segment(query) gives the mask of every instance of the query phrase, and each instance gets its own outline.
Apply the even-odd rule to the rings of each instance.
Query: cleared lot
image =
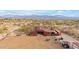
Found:
[[[52,38],[52,37],[36,36],[27,36],[24,35],[20,36],[12,36],[8,37],[5,39],[1,41],[0,42],[0,48],[16,48],[16,49],[20,48],[24,49],[22,48],[27,48],[30,49],[28,48],[39,49],[37,48],[42,49],[61,49],[62,48],[60,44],[55,42]],[[47,38],[51,40],[46,40]]]

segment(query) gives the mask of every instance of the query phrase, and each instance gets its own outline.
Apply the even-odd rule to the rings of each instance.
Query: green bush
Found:
[[[18,31],[23,32],[27,32],[31,30],[31,27],[29,26],[21,26],[18,30]]]
[[[6,27],[1,27],[0,29],[0,33],[3,33],[7,30],[9,29]]]

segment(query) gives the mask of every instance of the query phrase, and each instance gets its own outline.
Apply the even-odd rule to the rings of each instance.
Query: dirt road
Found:
[[[46,37],[42,37],[34,36],[27,36],[24,35],[20,36],[8,37],[4,40],[0,41],[0,48],[8,48],[21,49],[27,49],[25,48],[30,49],[62,49],[62,48],[59,43],[55,43],[53,39],[51,39],[48,41],[46,41]],[[49,38],[49,37],[48,36],[48,38]]]
[[[0,35],[0,40],[4,40],[8,35],[20,27],[13,27],[9,29],[7,33],[1,34]]]

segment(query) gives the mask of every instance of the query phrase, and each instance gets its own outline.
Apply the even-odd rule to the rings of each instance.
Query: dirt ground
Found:
[[[10,37],[8,37],[6,39],[0,41],[0,48],[6,48],[7,49],[7,48],[10,48],[10,49],[62,49],[61,45],[58,43],[55,42],[51,37],[44,37],[44,36],[25,36],[25,35],[22,35],[22,36],[10,36]],[[48,39],[50,39],[49,41]],[[48,38],[48,39],[47,38]],[[47,40],[46,40],[47,39]]]

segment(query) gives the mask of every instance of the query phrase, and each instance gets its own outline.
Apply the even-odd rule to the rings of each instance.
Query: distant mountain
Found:
[[[40,16],[38,15],[28,15],[30,16],[24,15],[3,15],[5,16],[0,16],[0,18],[21,18],[34,19],[58,19],[56,20],[60,19],[64,19],[62,20],[67,19],[79,19],[79,17],[70,17],[62,15],[55,15],[51,16],[45,15]]]

